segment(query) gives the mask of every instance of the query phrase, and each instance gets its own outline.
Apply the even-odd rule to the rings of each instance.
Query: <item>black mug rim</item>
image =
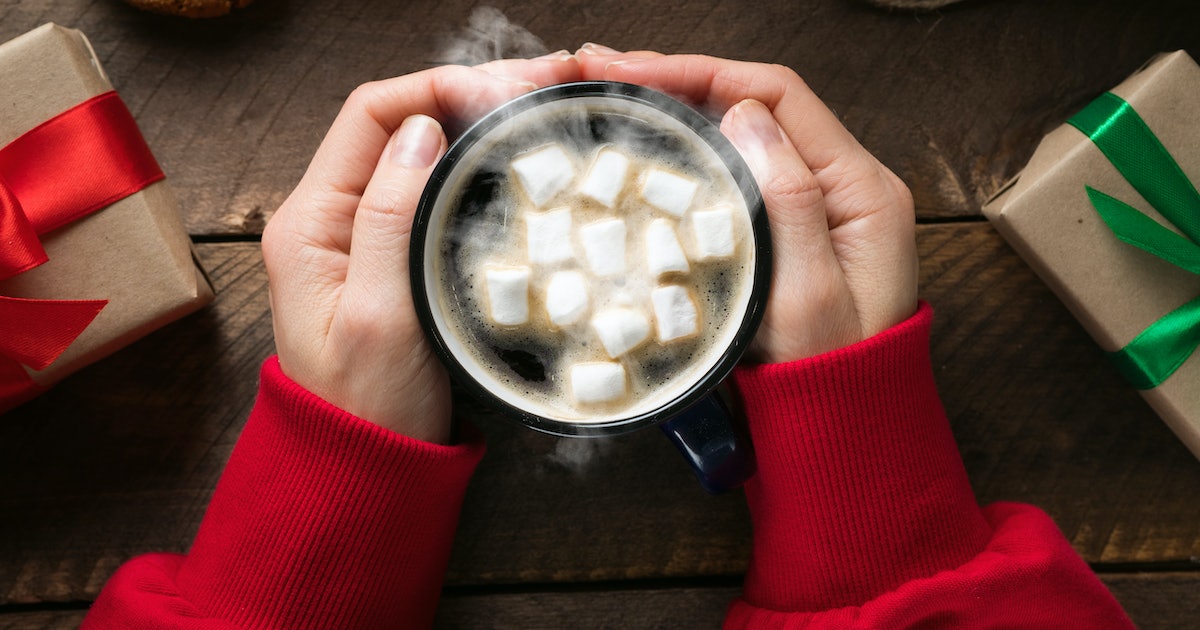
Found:
[[[732,371],[750,344],[762,319],[769,291],[772,271],[772,250],[769,226],[761,193],[745,161],[713,122],[692,108],[668,95],[639,85],[601,81],[589,81],[560,84],[535,90],[510,100],[486,115],[456,138],[436,165],[420,197],[411,229],[409,270],[415,310],[427,339],[453,379],[479,401],[535,430],[559,436],[576,437],[615,436],[658,424],[678,414],[712,392]],[[434,208],[444,184],[466,152],[498,125],[513,115],[543,104],[564,99],[597,96],[628,100],[660,110],[684,124],[720,156],[737,184],[750,212],[756,252],[749,302],[732,342],[705,373],[668,403],[653,410],[606,422],[578,423],[547,418],[508,403],[477,381],[449,348],[440,331],[429,304],[436,296],[427,291],[424,272],[426,241]]]

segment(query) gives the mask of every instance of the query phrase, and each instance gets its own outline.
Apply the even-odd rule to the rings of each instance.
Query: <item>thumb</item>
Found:
[[[446,149],[447,142],[440,125],[435,119],[424,115],[412,115],[405,119],[393,136],[384,152],[358,205],[354,220],[345,290],[354,296],[362,291],[371,296],[371,301],[385,308],[407,303],[410,299],[408,271],[409,238],[416,206],[436,162]]]
[[[766,106],[756,100],[744,100],[726,112],[721,128],[745,159],[760,186],[770,225],[774,260],[771,290],[763,323],[756,337],[753,351],[767,362],[792,360],[839,347],[852,338],[856,330],[840,330],[856,320],[852,296],[846,283],[845,273],[834,250],[829,231],[825,199],[818,181]]]

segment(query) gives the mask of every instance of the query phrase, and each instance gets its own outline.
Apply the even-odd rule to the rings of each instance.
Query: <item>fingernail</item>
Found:
[[[559,51],[539,56],[534,59],[540,60],[561,61],[565,61],[573,58],[575,55],[564,49]]]
[[[393,139],[391,158],[396,165],[411,168],[427,168],[433,164],[440,149],[442,135],[440,126],[433,118],[423,115],[412,115],[405,119]]]
[[[619,54],[619,52],[609,47],[596,43],[588,42],[581,45],[580,52],[593,55],[612,55]]]
[[[503,75],[491,75],[496,78],[530,90],[536,89],[538,87],[536,83],[525,79]]]
[[[623,59],[610,62],[605,66],[605,70],[620,66],[628,67],[634,65],[642,63],[649,60],[638,58],[632,59]]]
[[[744,100],[734,106],[731,132],[737,142],[745,146],[757,146],[766,147],[781,143],[784,139],[782,130],[766,106],[757,101],[751,100]]]
[[[733,107],[729,113],[727,133],[731,141],[738,149],[754,173],[760,177],[770,172],[771,166],[770,149],[782,142],[782,133],[769,110],[759,102],[751,100],[744,100]]]

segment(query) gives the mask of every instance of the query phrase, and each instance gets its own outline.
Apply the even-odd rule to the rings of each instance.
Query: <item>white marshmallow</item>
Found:
[[[698,312],[695,304],[685,287],[677,285],[669,285],[655,288],[651,293],[656,325],[658,342],[667,342],[688,336],[698,332]]]
[[[486,290],[492,319],[495,323],[508,326],[524,324],[528,321],[529,314],[528,297],[529,269],[525,267],[492,267],[485,270]]]
[[[526,193],[535,206],[540,207],[569,186],[575,177],[575,171],[570,159],[560,145],[554,144],[525,154],[512,161],[511,166]]]
[[[732,207],[726,204],[721,204],[710,209],[701,211],[697,211],[692,214],[692,225],[696,248],[695,254],[698,259],[722,258],[732,256],[735,248],[733,230],[733,220]]]
[[[689,269],[688,261],[680,245],[671,222],[665,219],[656,219],[650,223],[645,232],[647,264],[651,273],[656,276],[669,272],[681,272],[686,273]]]
[[[584,180],[579,190],[582,194],[595,200],[609,208],[613,207],[617,198],[624,187],[629,165],[629,159],[622,154],[610,148],[604,148],[599,151]]]
[[[610,402],[618,400],[625,396],[626,386],[625,370],[620,364],[607,362],[586,362],[573,365],[570,370],[570,378],[572,393],[577,403],[584,404],[592,404]]]
[[[641,193],[642,197],[651,205],[676,217],[682,216],[691,205],[698,188],[698,182],[671,172],[656,168],[652,168],[647,171]]]
[[[649,322],[642,312],[626,308],[612,308],[596,314],[591,320],[591,324],[606,351],[611,358],[617,358],[641,344],[648,336],[650,331]]]
[[[529,263],[538,264],[556,264],[572,259],[574,255],[571,239],[571,212],[569,208],[560,208],[541,213],[529,212],[525,214]]]
[[[620,219],[606,219],[583,225],[580,230],[580,239],[583,245],[588,266],[596,276],[603,277],[621,274],[625,272],[626,228],[625,220]]]
[[[564,326],[572,324],[579,320],[587,311],[589,302],[586,278],[583,273],[576,271],[561,271],[553,274],[547,284],[545,304],[551,322],[558,326]]]

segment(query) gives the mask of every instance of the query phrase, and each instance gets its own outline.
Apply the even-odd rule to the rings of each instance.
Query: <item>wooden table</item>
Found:
[[[1143,628],[1195,628],[1200,601],[1200,465],[1108,364],[1074,319],[979,214],[980,203],[1020,169],[1041,135],[1159,51],[1181,48],[1200,54],[1200,9],[1183,2],[974,0],[934,14],[888,13],[856,0],[692,0],[677,3],[561,1],[550,3],[497,2],[513,23],[525,26],[554,51],[594,40],[616,46],[699,52],[786,64],[801,73],[862,141],[911,186],[918,204],[922,295],[937,307],[933,361],[959,446],[980,501],[1019,500],[1043,506]],[[133,555],[153,550],[186,551],[253,401],[259,365],[273,350],[265,277],[257,244],[263,224],[295,184],[345,96],[359,83],[437,64],[446,41],[463,32],[475,3],[458,0],[263,0],[232,18],[200,22],[151,16],[112,0],[0,0],[0,41],[50,20],[85,31],[181,197],[186,224],[219,291],[215,305],[166,328],[67,380],[51,393],[0,418],[0,628],[74,628],[113,570]],[[602,442],[561,442],[476,411],[491,448],[469,490],[438,620],[439,627],[715,628],[739,587],[748,554],[749,522],[741,495],[706,496],[667,442],[655,430]]]

